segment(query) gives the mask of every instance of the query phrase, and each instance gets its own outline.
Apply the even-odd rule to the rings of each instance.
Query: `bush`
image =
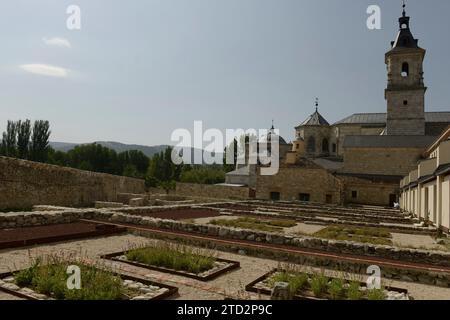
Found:
[[[51,259],[48,264],[44,264],[40,258],[29,268],[21,271],[15,274],[15,281],[18,286],[23,287],[28,287],[39,293],[44,294],[56,299],[63,300],[118,300],[122,299],[125,293],[121,278],[107,271],[101,270],[95,267],[76,262],[63,261],[58,259]],[[77,265],[80,267],[82,276],[82,287],[78,290],[69,290],[67,287],[67,267],[70,265]]]
[[[214,266],[215,258],[198,252],[188,247],[157,243],[156,245],[149,247],[134,249],[127,252],[126,256],[128,260],[150,265],[198,274],[210,269]]]
[[[153,176],[149,176],[149,175],[145,177],[145,186],[148,188],[155,188],[159,186],[160,182],[158,179]]]
[[[337,300],[341,299],[344,295],[345,290],[344,287],[344,281],[341,279],[335,278],[337,279],[333,279],[329,284],[328,291],[330,295],[333,300]]]
[[[295,295],[304,289],[308,285],[308,281],[309,277],[306,273],[293,273],[286,271],[282,271],[277,273],[272,277],[271,276],[269,284],[272,288],[276,282],[285,282],[289,284],[290,295],[291,297]]]
[[[386,294],[384,293],[384,289],[370,289],[372,290],[368,290],[367,295],[368,300],[385,300],[386,298]]]
[[[318,274],[320,275],[314,275],[311,281],[311,289],[315,297],[322,297],[323,295],[327,290],[328,283],[329,279],[325,276],[322,274]]]
[[[359,300],[362,298],[363,294],[361,290],[360,289],[360,283],[356,281],[352,281],[349,285],[348,289],[347,290],[347,298],[350,300]]]

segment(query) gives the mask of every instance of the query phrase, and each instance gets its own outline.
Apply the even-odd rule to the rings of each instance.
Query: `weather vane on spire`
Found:
[[[274,119],[272,119],[272,125],[271,129],[274,130]]]
[[[315,101],[316,113],[318,110],[319,102],[319,98],[317,97],[316,97]]]
[[[402,0],[403,6],[402,4],[403,10],[403,16],[406,16],[406,8],[405,10],[406,6],[406,0]]]

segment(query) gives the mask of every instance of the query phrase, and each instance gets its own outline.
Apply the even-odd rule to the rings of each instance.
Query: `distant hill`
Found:
[[[169,145],[148,146],[131,144],[125,144],[117,142],[103,141],[92,142],[114,150],[118,153],[131,150],[136,150],[141,151],[147,156],[151,158],[152,156],[165,150]],[[66,152],[70,150],[75,148],[75,146],[79,145],[90,144],[88,143],[82,143],[78,144],[74,143],[56,142],[50,142],[51,147],[58,151]],[[202,150],[191,148],[191,158],[193,163],[195,158],[195,154],[201,154]],[[223,154],[220,154],[219,158],[223,158]]]
[[[146,156],[150,157],[166,149],[168,145],[149,146],[129,144],[125,144],[117,142],[103,141],[96,141],[95,143],[99,144],[103,146],[114,150],[119,153],[124,151],[135,150],[142,151]],[[59,142],[50,142],[50,144],[55,150],[60,151],[66,152],[74,148],[78,145],[89,144],[87,143],[80,143],[82,144]]]

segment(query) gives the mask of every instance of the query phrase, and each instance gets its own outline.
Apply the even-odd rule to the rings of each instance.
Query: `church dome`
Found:
[[[305,120],[300,126],[328,126],[330,125],[324,117],[319,113],[317,109],[316,110],[316,111]]]
[[[273,125],[272,124],[271,130],[270,128],[268,134],[264,135],[259,139],[259,143],[271,143],[272,139],[277,139],[278,137],[279,144],[288,144],[284,138],[280,136],[275,133],[275,129]]]
[[[307,126],[328,126],[330,125],[326,119],[318,112],[318,99],[316,99],[315,106],[316,107],[315,112],[306,119],[306,120],[301,123],[298,127]]]

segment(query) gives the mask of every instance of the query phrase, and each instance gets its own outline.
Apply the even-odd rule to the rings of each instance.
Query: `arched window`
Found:
[[[322,144],[322,152],[327,153],[329,152],[329,143],[327,139],[325,139],[327,138],[323,139]]]
[[[307,148],[307,152],[311,153],[315,152],[315,138],[312,136],[311,135],[308,139]]]
[[[409,75],[409,64],[406,62],[405,61],[402,65],[402,69],[401,76],[404,77],[408,77]]]

